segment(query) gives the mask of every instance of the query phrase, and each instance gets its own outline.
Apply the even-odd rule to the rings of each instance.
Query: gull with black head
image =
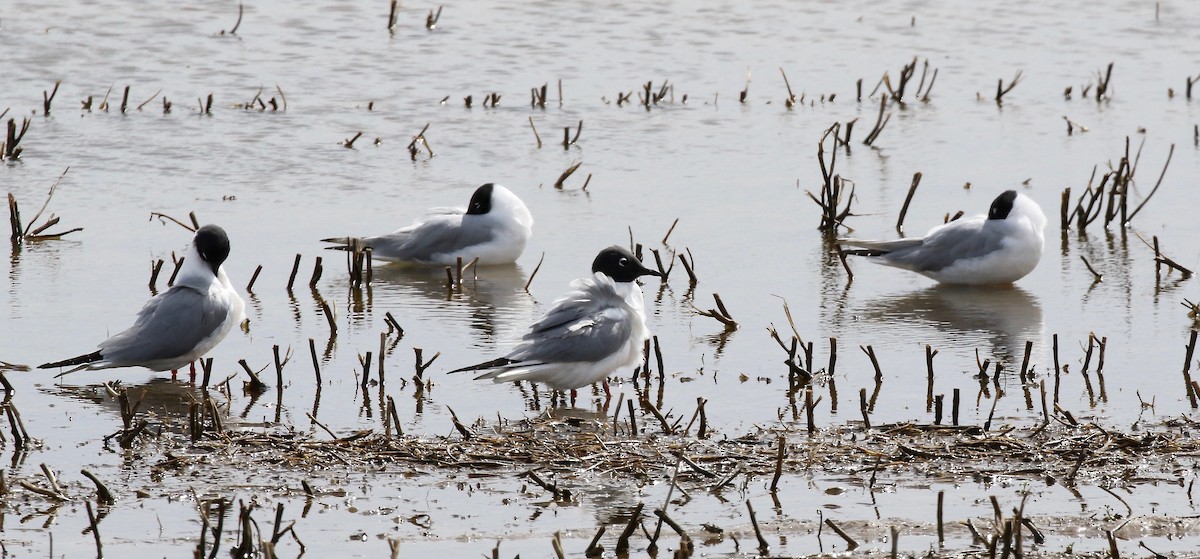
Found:
[[[545,315],[533,324],[517,346],[504,357],[450,372],[485,371],[475,379],[491,379],[496,383],[525,380],[542,383],[556,390],[573,390],[605,379],[616,370],[634,365],[639,361],[643,345],[650,335],[645,323],[643,294],[635,279],[645,275],[662,276],[659,272],[647,268],[629,251],[617,245],[601,251],[593,261],[591,276],[576,279],[570,283],[571,291],[556,301]]]
[[[478,257],[478,265],[500,265],[513,263],[522,253],[530,236],[533,220],[525,204],[506,187],[488,182],[475,190],[466,208],[431,208],[425,217],[408,226],[388,234],[361,238],[345,237],[326,238],[321,241],[343,245],[329,248],[345,250],[347,245],[356,241],[372,249],[372,257],[394,262],[421,265],[454,265],[459,257],[466,263]]]
[[[40,369],[75,366],[57,377],[83,369],[98,369],[139,366],[158,371],[175,370],[200,358],[222,341],[234,325],[245,321],[244,302],[234,289],[222,266],[230,252],[229,238],[221,226],[205,225],[196,232],[173,286],[168,290],[151,298],[141,310],[132,326],[98,344],[99,350],[69,359],[39,365]]]
[[[867,256],[872,262],[914,271],[945,284],[980,285],[1010,284],[1027,275],[1036,267],[1043,250],[1046,218],[1038,204],[1025,195],[1008,189],[994,199],[987,214],[958,219],[931,229],[925,236],[886,241],[851,239],[838,239],[839,244],[858,248],[845,252],[852,255]]]

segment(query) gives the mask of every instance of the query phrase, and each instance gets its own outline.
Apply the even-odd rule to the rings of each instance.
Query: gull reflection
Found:
[[[1043,326],[1042,310],[1036,297],[1019,287],[995,288],[978,288],[966,286],[937,285],[928,288],[898,295],[883,296],[869,302],[865,311],[857,313],[866,320],[888,322],[905,322],[916,321],[930,325],[947,335],[941,343],[970,348],[991,346],[994,357],[1011,361],[1023,358],[1025,341],[1032,340],[1036,343],[1041,342]]]
[[[523,289],[529,279],[519,266],[513,265],[490,266],[476,270],[470,266],[463,274],[461,288],[452,289],[445,268],[386,265],[374,267],[372,289],[376,305],[395,298],[411,302],[411,295],[419,295],[427,305],[435,308],[458,307],[466,310],[464,317],[473,333],[478,333],[481,341],[491,341],[503,336],[497,333],[499,329],[523,328],[528,321],[534,301]]]

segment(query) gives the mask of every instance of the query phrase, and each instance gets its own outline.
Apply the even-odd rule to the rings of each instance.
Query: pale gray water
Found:
[[[427,372],[435,386],[419,414],[408,390],[392,384],[408,433],[450,435],[448,405],[469,421],[534,416],[521,391],[443,372],[502,354],[606,245],[635,239],[653,249],[677,217],[669,248],[693,251],[700,283],[691,297],[678,264],[666,291],[646,282],[647,310],[670,372],[663,407],[688,418],[701,396],[716,432],[733,438],[788,415],[784,357],[765,327],[788,331],[780,297],[787,300],[801,337],[815,342],[817,369],[828,357],[828,337],[838,337],[838,414],[831,415],[827,393],[816,415],[822,427],[858,421],[857,390],[873,386],[873,369],[858,345],[873,345],[886,377],[873,422],[933,421],[924,409],[925,344],[938,348],[936,392],[964,391],[963,423],[982,423],[991,401],[975,406],[975,356],[1018,360],[1028,339],[1039,375],[1051,371],[1050,336],[1058,333],[1062,360],[1078,370],[1089,331],[1108,338],[1105,367],[1108,401],[1091,403],[1078,374],[1063,377],[1062,406],[1081,417],[1115,428],[1194,413],[1183,394],[1180,368],[1191,322],[1180,302],[1200,299],[1194,280],[1155,283],[1153,253],[1136,237],[1158,235],[1168,256],[1196,269],[1197,105],[1183,98],[1186,77],[1198,71],[1200,8],[1184,2],[1143,2],[998,4],[781,2],[448,4],[434,32],[422,26],[431,4],[404,3],[395,35],[386,32],[387,3],[249,2],[237,36],[219,35],[236,20],[236,3],[129,5],[118,2],[16,2],[0,12],[0,112],[33,119],[22,158],[0,171],[29,221],[57,176],[71,167],[48,211],[85,230],[58,241],[27,245],[5,264],[0,360],[28,366],[81,353],[127,325],[146,298],[150,261],[185,249],[189,233],[148,219],[154,211],[221,224],[234,241],[227,269],[237,286],[263,265],[247,310],[252,334],[233,334],[213,352],[217,380],[239,371],[238,358],[265,367],[274,344],[294,348],[280,422],[308,432],[313,390],[306,340],[325,348],[329,329],[306,285],[316,255],[326,258],[320,294],[336,304],[341,331],[327,360],[319,419],[338,432],[381,426],[360,412],[356,354],[377,349],[385,311],[394,314],[407,331],[387,363],[393,377],[411,375],[412,347],[443,354]],[[324,498],[321,516],[296,523],[310,553],[379,556],[386,547],[375,535],[402,537],[407,553],[483,553],[501,538],[503,553],[547,553],[549,535],[561,529],[581,552],[600,517],[665,497],[665,484],[640,488],[612,479],[613,498],[601,491],[528,520],[543,499],[511,495],[523,482],[502,476],[469,493],[438,475],[403,479],[356,472],[320,483],[347,489],[346,499]],[[998,191],[1017,187],[1048,213],[1047,250],[1039,267],[1012,290],[979,293],[937,289],[925,278],[855,260],[853,284],[821,244],[818,209],[804,193],[821,187],[815,147],[822,129],[858,117],[851,153],[839,152],[837,171],[857,184],[855,236],[888,238],[914,171],[925,174],[905,223],[917,235],[955,211],[982,213]],[[8,468],[8,479],[34,479],[42,462],[63,473],[80,496],[91,488],[76,472],[85,465],[124,493],[102,525],[107,550],[150,549],[174,556],[193,545],[199,525],[188,486],[276,503],[269,477],[213,469],[140,500],[132,492],[148,485],[146,458],[101,450],[100,438],[121,428],[115,408],[78,399],[43,373],[9,373],[28,429],[46,445]],[[320,237],[390,232],[432,206],[463,205],[475,186],[494,180],[523,197],[535,218],[534,237],[515,269],[481,270],[478,283],[446,300],[442,273],[379,269],[368,301],[352,306],[340,254],[320,251]],[[1095,165],[1116,165],[1127,137],[1145,144],[1137,174],[1137,202],[1152,188],[1172,143],[1177,147],[1162,187],[1125,235],[1094,225],[1060,239],[1058,212],[1061,189],[1081,193]],[[794,477],[785,483],[782,512],[771,511],[762,482],[747,490],[767,522],[813,522],[817,507],[848,521],[890,518],[929,521],[932,491],[882,493],[875,505],[858,489],[828,493],[840,481]],[[930,101],[898,109],[872,149],[860,143],[876,117],[877,101],[854,102],[856,79],[868,94],[885,70],[894,78],[914,55],[940,70]],[[16,520],[43,506],[19,503],[4,526],[8,552],[42,556],[53,531],[56,552],[91,553],[83,505],[64,507],[50,526]],[[978,484],[954,486],[947,516],[990,515],[986,494],[1014,495],[1019,486]],[[1079,497],[1054,487],[1037,493],[1036,513],[1064,515],[1113,504],[1099,489]],[[744,510],[702,496],[677,512],[682,523],[745,523]],[[1192,505],[1166,489],[1125,496],[1138,514],[1194,515]],[[138,369],[67,376],[67,386],[118,379],[133,387],[161,377]],[[691,310],[711,307],[716,291],[742,326],[722,343],[720,324]],[[1115,62],[1111,101],[1080,100],[1080,92],[1108,62]],[[998,421],[1027,426],[1041,417],[1017,396],[999,401]],[[645,111],[635,104],[642,83],[674,84],[674,100]],[[287,111],[240,110],[262,86],[264,100],[277,96],[276,83],[287,97]],[[424,124],[436,156],[411,161],[405,147]],[[779,67],[812,104],[786,109]],[[796,532],[776,553],[815,553],[812,534]],[[992,99],[998,77],[1008,81],[1018,69],[1026,76],[999,107]],[[246,412],[247,422],[275,419],[273,391]],[[78,101],[92,95],[97,105],[111,85],[110,112],[80,112]],[[304,254],[293,302],[283,289],[296,253]],[[548,108],[530,109],[528,89],[550,82]],[[563,151],[560,130],[584,120],[579,144]],[[435,518],[430,532],[394,519],[419,512]],[[1146,539],[1155,550],[1189,550],[1195,541]],[[561,193],[551,184],[576,160],[584,164]],[[41,116],[41,95],[62,80],[50,117]],[[199,116],[197,97],[215,97],[212,116]],[[175,105],[164,115],[160,97],[135,110],[158,89]],[[1106,275],[1095,287],[1080,254]],[[1064,115],[1091,130],[1067,136]],[[129,113],[117,111],[124,86],[131,86]],[[615,106],[617,92],[634,92],[634,105]],[[532,115],[545,144],[538,150],[527,119]],[[921,552],[929,542],[912,535],[904,548]],[[503,96],[497,109],[480,106],[493,90]],[[520,290],[545,252],[528,296]],[[367,543],[343,543],[360,530],[370,535]],[[749,102],[737,103],[749,69]],[[353,150],[337,145],[362,130]],[[294,519],[302,501],[284,499]],[[248,409],[236,390],[232,410]]]

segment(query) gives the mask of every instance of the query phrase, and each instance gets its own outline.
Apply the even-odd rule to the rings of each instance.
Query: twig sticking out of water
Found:
[[[770,548],[768,543],[763,536],[757,521],[755,513],[749,499],[747,499],[746,504],[751,521],[753,527],[758,541],[758,549],[761,555],[766,555]]]
[[[674,263],[674,258],[670,258],[670,267],[664,268],[663,261],[660,252],[656,249],[651,248],[650,251],[654,256],[656,263],[657,270],[661,275],[661,280],[664,285],[667,281],[670,273],[673,269]]]
[[[1177,262],[1161,253],[1157,236],[1153,236],[1153,244],[1146,243],[1145,239],[1138,235],[1142,242],[1153,248],[1155,254],[1156,270],[1156,277],[1159,273],[1159,270],[1162,265],[1166,265],[1169,269],[1177,270],[1182,273],[1184,280],[1194,275],[1193,271],[1181,265]]]
[[[228,31],[228,35],[236,35],[236,32],[242,21],[244,10],[244,6],[242,2],[239,2],[238,16],[234,26]],[[220,33],[221,35],[225,35],[226,31],[223,29]]]
[[[717,308],[705,311],[697,308],[696,310],[699,315],[709,317],[715,319],[724,325],[726,331],[732,331],[738,329],[738,324],[731,316],[720,298],[719,294],[715,293],[713,295]]]
[[[1107,66],[1107,69],[1103,71],[1097,71],[1097,84],[1095,92],[1095,98],[1097,102],[1107,99],[1107,95],[1112,75],[1113,65],[1115,63],[1110,62]]]
[[[31,125],[31,120],[27,118],[22,118],[22,123],[18,134],[15,119],[9,118],[7,125],[7,134],[6,141],[0,145],[0,153],[3,159],[13,160],[18,159],[23,151],[18,145]]]
[[[49,116],[51,111],[51,104],[61,84],[61,80],[56,80],[53,90],[49,92],[43,91],[43,116]],[[1189,90],[1190,92],[1190,85]]]
[[[902,236],[904,235],[903,230],[903,223],[911,201],[919,184],[923,176],[921,172],[914,173],[912,182],[900,211],[896,227],[897,233]]]
[[[537,147],[540,149],[542,146],[542,141],[536,129],[532,116],[529,116],[529,122],[532,130],[535,135],[535,138],[537,142]]]
[[[748,95],[748,91],[751,80],[751,70],[748,68],[747,73],[746,80],[744,89],[739,92],[739,102],[744,104],[746,101]]]
[[[938,354],[938,350],[932,349],[931,345],[927,344],[925,348],[927,371],[927,412],[929,411],[932,404],[934,385],[934,377],[933,358]]]
[[[115,499],[105,484],[94,474],[85,468],[86,469],[81,470],[81,474],[86,477],[94,483],[96,487],[96,496],[98,503],[106,505],[111,504],[115,502]]]
[[[786,438],[781,435],[778,439],[775,466],[775,470],[770,487],[770,492],[775,493],[777,490],[778,483],[781,477],[786,449]]]
[[[337,325],[333,314],[332,309],[328,303],[321,298],[320,303],[323,313],[326,318],[330,328],[330,333],[331,337],[336,337],[337,333]]]
[[[614,551],[619,555],[628,551],[629,547],[629,540],[639,525],[644,504],[639,502],[631,514],[629,521],[622,533],[619,537]]]
[[[249,293],[253,293],[253,287],[263,268],[262,265],[258,265],[252,275],[246,287],[246,291]],[[161,260],[160,258],[158,266],[161,267]],[[153,277],[151,284],[153,287]]]
[[[829,527],[846,542],[846,551],[854,551],[859,545],[854,539],[843,530],[831,519],[825,518],[824,523]]]
[[[875,141],[886,125],[890,121],[891,113],[888,113],[885,119],[885,114],[888,96],[881,96],[880,108],[875,125],[871,131],[864,140],[863,143],[868,146],[872,146]]]
[[[1127,226],[1131,221],[1156,192],[1161,184],[1173,155],[1175,144],[1171,144],[1167,158],[1159,178],[1155,185],[1146,197],[1134,210],[1128,217],[1123,217],[1122,225]],[[1123,194],[1122,199],[1122,206],[1124,206],[1127,197]],[[1129,179],[1133,178],[1131,171]],[[1122,207],[1122,214],[1124,215],[1124,207]]]
[[[462,436],[464,440],[471,440],[474,436],[473,432],[463,424],[459,420],[453,409],[447,406],[447,410],[450,412],[453,425]]]
[[[391,0],[390,5],[387,27],[388,31],[394,33],[397,23],[399,7],[399,0]]]
[[[1072,135],[1075,128],[1078,128],[1081,133],[1085,133],[1089,131],[1089,128],[1077,122],[1071,120],[1071,119],[1064,115],[1063,118],[1066,122],[1067,126],[1067,131],[1068,135]]]
[[[836,164],[837,150],[832,148],[828,163],[825,158],[826,154],[824,145],[827,138],[832,137],[836,148],[841,123],[836,123],[824,131],[818,143],[818,156],[823,182],[819,199],[809,191],[805,193],[822,209],[822,217],[818,229],[827,232],[835,232],[839,226],[843,226],[844,219],[851,215],[851,204],[854,194],[854,187],[853,182],[849,181],[834,173]],[[850,182],[850,189],[847,195],[846,188],[846,182]],[[841,206],[845,198],[845,207]]]
[[[691,253],[689,248],[685,248],[686,255],[684,254],[679,254],[679,258],[689,278],[689,284],[692,288],[699,282],[694,271],[694,258]]]
[[[781,66],[779,69],[785,84],[787,91],[787,96],[785,99],[785,106],[790,109],[797,103],[797,99],[792,90],[789,82],[783,68]]]
[[[350,138],[344,140],[341,144],[344,147],[348,149],[352,149],[355,141],[363,135],[363,131],[358,131],[355,135]]]
[[[129,95],[131,87],[130,86],[126,86],[123,93],[122,100],[120,108],[121,113],[123,114],[127,112],[128,102]]]
[[[1185,387],[1190,406],[1195,410],[1198,406],[1198,398],[1200,398],[1195,389],[1195,385],[1192,381],[1190,371],[1191,364],[1194,353],[1198,335],[1198,329],[1192,329],[1190,333],[1189,343],[1186,347],[1185,360],[1183,368],[1183,376],[1185,383]]]
[[[1186,76],[1186,87],[1185,91],[1186,95],[1186,99],[1190,101],[1192,98],[1192,94],[1193,86],[1198,82],[1200,82],[1200,75],[1194,78],[1190,76]]]
[[[318,255],[315,260],[313,272],[310,278],[309,287],[315,289],[323,273],[322,257]]]
[[[9,192],[8,197],[10,224],[12,230],[11,239],[13,243],[23,240],[29,242],[34,242],[50,240],[58,240],[68,234],[82,230],[82,228],[75,228],[61,232],[53,233],[43,233],[49,228],[59,223],[60,219],[52,213],[44,223],[38,224],[39,219],[47,208],[61,182],[71,168],[67,167],[51,186],[49,190],[45,201],[28,226],[22,229],[19,207],[15,197]]]
[[[180,257],[174,260],[174,254],[172,254],[174,261],[174,268],[170,277],[169,277],[167,285],[170,287],[174,285],[174,282],[180,270],[185,259],[185,257]]]
[[[1020,82],[1022,75],[1022,70],[1018,70],[1007,87],[1004,86],[1003,79],[999,79],[996,92],[995,100],[997,104],[1002,104],[1002,98]]]
[[[298,268],[301,260],[301,254],[297,253],[295,257],[292,269],[290,273],[289,278],[287,285],[287,292],[292,294],[294,282],[298,272]]]
[[[554,188],[561,190],[564,188],[564,181],[578,169],[583,161],[579,161],[572,164],[558,177],[554,184]]]
[[[419,152],[418,143],[424,146],[431,158],[435,155],[425,136],[426,132],[430,126],[430,123],[427,123],[416,136],[414,136],[407,148],[410,154],[410,158],[415,161],[416,157]],[[469,100],[467,105],[470,106]]]
[[[564,136],[562,144],[565,150],[567,149],[572,145],[576,144],[582,131],[583,120],[580,120],[574,137],[572,138],[570,134],[570,127],[564,127]]]
[[[239,363],[251,379],[245,383],[248,390],[253,393],[261,393],[267,389],[267,385],[263,383],[258,375],[259,371],[254,371],[248,364],[245,359],[241,359],[237,362]]]
[[[426,22],[426,28],[431,31],[436,28],[436,27],[441,15],[443,7],[439,5],[435,13],[432,9],[431,9],[427,17]]]
[[[160,94],[162,90],[158,89],[152,96],[142,103],[137,106],[137,110],[140,111],[144,108],[144,106],[148,104],[156,98]]]

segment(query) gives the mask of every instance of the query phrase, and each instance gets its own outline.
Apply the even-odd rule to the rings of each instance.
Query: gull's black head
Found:
[[[218,274],[218,269],[227,258],[230,252],[230,242],[226,232],[220,227],[212,224],[201,227],[196,233],[193,243],[202,260],[210,267],[214,274]]]
[[[603,273],[617,282],[631,282],[641,276],[647,275],[662,276],[659,272],[646,268],[634,255],[624,248],[615,245],[601,251],[594,260],[591,271]]]
[[[487,183],[477,188],[470,201],[466,213],[473,215],[480,215],[490,213],[492,206],[492,195],[494,188],[494,183]]]
[[[1002,220],[1007,218],[1012,210],[1017,196],[1017,192],[1013,190],[1007,190],[997,197],[992,203],[988,213],[988,220]]]

